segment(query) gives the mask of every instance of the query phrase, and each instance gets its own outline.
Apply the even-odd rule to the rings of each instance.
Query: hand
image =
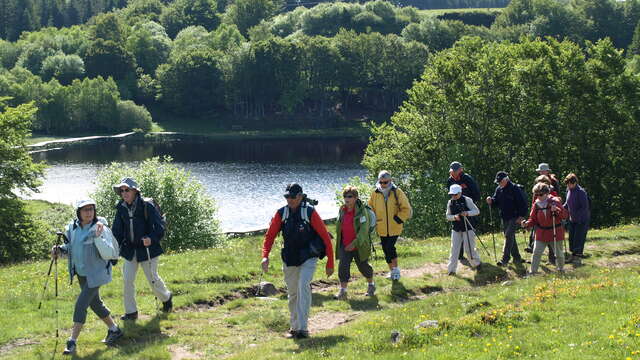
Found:
[[[151,239],[148,237],[144,237],[143,239],[142,237],[143,243],[143,244],[145,247],[149,247],[151,244]]]
[[[486,200],[486,201],[488,205],[492,205],[492,203],[493,201],[491,197],[487,197]]]
[[[53,246],[51,250],[51,259],[56,258],[60,255],[59,254],[60,251],[58,246]]]
[[[456,221],[460,221],[460,215],[455,215],[454,218]]]
[[[355,242],[353,242],[351,243],[345,247],[345,251],[353,251],[355,247]]]
[[[465,217],[469,216],[468,215],[468,212],[464,211],[465,212],[461,212],[460,216],[461,215]]]
[[[555,213],[556,213],[560,210],[559,209],[556,205],[552,205],[551,207],[551,211]]]
[[[332,268],[326,268],[326,273],[327,277],[329,277],[334,273],[334,269]]]
[[[263,258],[261,264],[262,270],[265,274],[266,273],[268,272],[269,264],[269,259],[267,258]]]
[[[527,221],[523,220],[520,222],[521,227],[526,228],[527,226]]]
[[[525,222],[525,219],[523,217],[519,217],[516,219],[516,223],[520,223]]]
[[[104,230],[104,224],[99,222],[96,223],[95,236],[97,237],[101,236],[101,235]]]

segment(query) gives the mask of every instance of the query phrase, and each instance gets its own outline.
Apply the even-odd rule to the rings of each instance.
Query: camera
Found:
[[[306,194],[305,194],[302,201],[307,203],[313,206],[314,206],[318,205],[319,201],[314,199],[308,198]]]

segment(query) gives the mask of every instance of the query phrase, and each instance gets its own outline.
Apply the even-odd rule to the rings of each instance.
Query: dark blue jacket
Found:
[[[447,190],[451,185],[456,184],[460,185],[462,188],[462,194],[470,198],[477,203],[480,199],[480,193],[479,188],[477,184],[473,178],[469,175],[463,172],[458,181],[457,181],[452,177],[450,176],[447,181]]]
[[[149,246],[149,254],[151,258],[157,257],[164,252],[159,242],[164,234],[164,228],[161,217],[153,204],[145,202],[139,195],[130,208],[124,201],[120,201],[116,207],[116,213],[112,228],[112,232],[119,244],[120,248],[120,255],[130,262],[135,255],[138,262],[148,260],[148,255],[142,241],[143,236],[151,238],[151,246]],[[131,227],[129,219],[129,212],[131,209],[133,213],[133,238],[131,235]],[[147,208],[148,219],[145,219],[144,207]]]
[[[528,217],[528,206],[525,199],[520,191],[510,180],[504,188],[499,187],[498,185],[492,198],[492,207],[496,207],[500,208],[501,216],[503,220],[507,221],[519,217]]]

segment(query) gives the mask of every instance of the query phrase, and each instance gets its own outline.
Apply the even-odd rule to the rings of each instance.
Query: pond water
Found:
[[[49,165],[44,182],[39,193],[33,194],[31,198],[70,204],[92,192],[95,188],[93,182],[98,171],[106,166],[108,161],[120,161],[134,164],[150,156],[170,155],[177,159],[174,164],[188,171],[203,184],[206,190],[218,203],[218,217],[224,231],[248,231],[267,227],[270,219],[278,208],[286,203],[282,195],[286,185],[291,182],[299,182],[308,196],[319,200],[318,212],[325,219],[337,216],[337,206],[335,202],[335,190],[354,176],[364,178],[367,172],[355,161],[331,161],[332,156],[325,153],[316,163],[309,162],[310,154],[305,154],[303,162],[296,162],[294,158],[286,162],[281,159],[282,153],[270,158],[268,153],[261,153],[260,162],[239,159],[216,161],[216,152],[204,151],[194,151],[192,157],[197,160],[187,161],[188,156],[184,152],[174,151],[169,147],[167,151],[136,147],[117,146],[115,155],[109,147],[102,144],[98,148],[85,146],[39,154],[34,154],[34,158],[47,161]]]

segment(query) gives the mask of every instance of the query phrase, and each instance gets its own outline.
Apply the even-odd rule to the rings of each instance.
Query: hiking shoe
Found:
[[[163,302],[162,311],[165,312],[169,312],[171,311],[173,306],[172,299],[172,295],[171,293],[169,299],[165,302]]]
[[[123,332],[119,327],[116,331],[108,330],[107,335],[103,341],[103,343],[110,345],[114,344],[117,340],[123,336]]]
[[[76,341],[70,339],[66,342],[66,346],[63,352],[63,355],[71,355],[75,353],[76,349]]]
[[[376,288],[375,284],[368,284],[367,290],[365,295],[371,297],[373,297],[375,294]]]
[[[345,288],[340,288],[340,289],[336,295],[334,295],[334,299],[339,300],[346,300],[347,296],[347,289]]]
[[[456,272],[450,272],[449,271],[448,276],[455,276],[456,274]]]
[[[525,263],[525,260],[521,258],[519,259],[514,259],[513,262],[516,266],[517,265]]]
[[[297,336],[298,331],[291,329],[290,328],[285,336],[285,337],[291,339],[296,338]]]
[[[310,337],[309,332],[306,330],[297,330],[295,338],[298,339],[305,339]]]
[[[480,271],[482,267],[482,264],[478,264],[474,269],[476,271]]]
[[[400,279],[401,275],[400,269],[398,267],[391,269],[391,280],[395,280],[396,281]]]
[[[508,265],[508,261],[498,261],[496,264],[497,266],[504,267]]]
[[[135,312],[122,315],[120,319],[124,321],[133,321],[137,320],[138,316],[138,312],[137,311]]]
[[[527,247],[523,250],[528,253],[533,253],[533,249],[531,247]]]

